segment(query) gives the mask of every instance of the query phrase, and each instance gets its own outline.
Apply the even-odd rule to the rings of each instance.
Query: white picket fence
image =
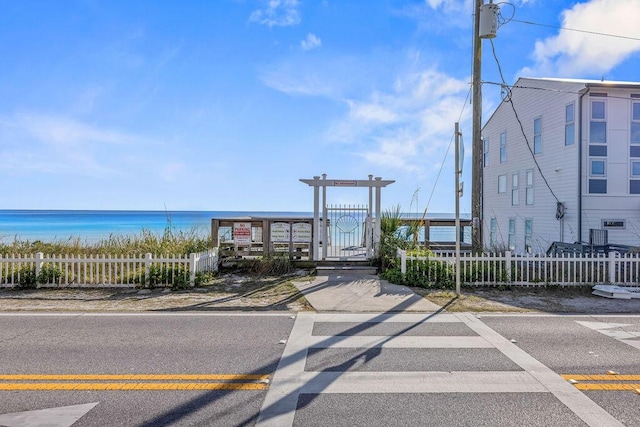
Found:
[[[86,256],[82,255],[47,255],[40,253],[25,255],[0,255],[0,287],[8,288],[28,284],[39,287],[105,287],[170,286],[177,282],[193,285],[199,272],[218,271],[218,250],[216,248],[199,253],[193,253],[187,256],[155,256],[149,253],[143,256],[113,255]]]
[[[630,286],[640,284],[640,254],[622,254],[611,252],[607,255],[588,255],[520,256],[507,252],[503,254],[478,254],[462,253],[460,259],[461,282],[468,285],[517,285],[532,286],[550,284],[565,286],[611,283]],[[410,276],[428,283],[439,284],[455,280],[455,253],[434,254],[428,257],[408,255],[406,251],[398,249],[397,256],[400,260],[401,273],[406,277]]]

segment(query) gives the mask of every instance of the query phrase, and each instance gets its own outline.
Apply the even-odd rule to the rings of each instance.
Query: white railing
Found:
[[[188,256],[177,256],[173,255],[157,256],[148,253],[143,256],[119,255],[46,255],[42,253],[23,255],[0,255],[0,287],[117,287],[161,287],[179,284],[194,286],[197,273],[218,270],[218,253],[217,248],[199,253],[193,253]]]
[[[461,282],[470,285],[531,285],[554,284],[566,286],[605,283],[636,285],[640,282],[640,254],[620,254],[611,252],[607,255],[588,255],[518,256],[507,252],[503,255],[497,254],[461,254],[460,261]],[[406,277],[410,276],[423,282],[436,284],[449,283],[455,275],[455,254],[434,254],[427,257],[423,256],[408,255],[405,251],[398,249],[397,256],[400,260],[400,271]]]

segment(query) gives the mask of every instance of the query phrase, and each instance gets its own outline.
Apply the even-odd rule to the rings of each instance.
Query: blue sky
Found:
[[[312,211],[314,191],[298,180],[326,173],[329,179],[367,179],[369,174],[397,181],[382,191],[382,208],[400,205],[404,211],[421,212],[428,206],[429,212],[453,212],[453,147],[449,150],[455,122],[460,121],[466,148],[462,213],[470,213],[471,105],[467,98],[470,87],[473,21],[471,0],[200,0],[178,1],[150,0],[0,0],[0,55],[3,73],[0,82],[0,209],[100,209]],[[499,5],[503,22],[493,43],[505,78],[511,85],[519,76],[583,78],[638,81],[640,66],[639,0],[517,0]],[[485,120],[500,100],[498,68],[488,41],[483,41],[483,106]],[[328,203],[367,204],[368,194],[365,189],[328,189]],[[583,31],[611,34],[628,37],[608,37]]]

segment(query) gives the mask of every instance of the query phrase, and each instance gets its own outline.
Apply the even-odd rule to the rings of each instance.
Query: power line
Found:
[[[429,206],[436,189],[437,185],[446,161],[446,159],[450,150],[455,137],[455,135],[452,135],[440,167],[425,207],[421,221],[424,223],[424,220],[428,211]],[[458,122],[460,122],[466,108],[467,101],[470,101],[472,92],[472,86],[470,86],[463,104],[459,115]],[[473,69],[473,63],[472,66]]]
[[[435,191],[436,187],[444,166],[445,162],[454,139],[455,135],[453,135],[449,143],[439,170],[431,192],[426,205],[425,210],[425,215],[427,211],[431,200]],[[467,101],[469,100],[471,93],[471,88],[470,88],[464,101],[462,109],[461,109],[458,121],[460,121],[465,110]],[[423,218],[424,220],[424,213]]]
[[[537,23],[530,21],[519,20],[511,18],[505,23],[510,22],[517,22],[526,24],[551,28],[564,30],[569,31],[579,32],[589,34],[610,37],[631,40],[640,41],[640,38],[636,37],[625,36],[612,34],[593,31],[585,30],[575,29],[559,26]]]
[[[509,90],[514,89],[524,89],[544,91],[551,92],[567,94],[571,94],[580,95],[581,93],[580,91],[568,90],[549,88],[521,85],[507,85],[504,81],[502,82],[481,81],[483,84],[487,84],[491,85],[500,86],[501,88],[505,88]],[[614,99],[631,100],[632,98],[623,96],[619,96],[608,94],[606,98]],[[584,83],[577,79],[576,83]],[[640,84],[638,84],[638,90],[640,93]],[[556,81],[562,81],[561,79]]]
[[[445,162],[452,144],[455,137],[453,134],[449,143],[439,170],[430,194],[424,209],[420,224],[424,225],[425,220],[431,200],[433,196],[443,169],[445,164]],[[462,107],[459,117],[458,122],[460,121],[465,110],[467,102],[471,96],[472,88],[470,87]],[[416,240],[419,227],[417,227],[414,234],[414,240]]]
[[[514,106],[511,91],[512,90],[507,87],[497,55],[496,53],[494,44],[492,39],[489,38],[492,49],[493,55],[498,66],[499,73],[501,78],[508,90],[507,98],[509,104],[510,104],[520,128],[522,135],[525,139],[526,145],[539,172],[549,190],[558,203],[561,203],[553,191],[544,174],[536,158],[532,148],[524,130],[523,125]]]

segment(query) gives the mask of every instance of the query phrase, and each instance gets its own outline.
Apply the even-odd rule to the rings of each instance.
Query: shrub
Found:
[[[66,240],[57,240],[50,242],[44,242],[39,240],[31,241],[23,241],[15,239],[11,244],[0,241],[0,253],[35,253],[39,252],[51,254],[85,255],[112,254],[138,254],[142,253],[163,254],[187,254],[201,252],[209,248],[211,239],[209,233],[194,227],[189,231],[177,231],[169,225],[162,233],[155,233],[147,229],[142,229],[138,235],[123,235],[113,234],[108,237],[97,242],[82,241],[79,237],[72,237]]]
[[[452,268],[448,264],[427,259],[425,260],[407,260],[407,272],[402,274],[399,267],[395,267],[387,270],[381,274],[383,278],[393,283],[408,286],[414,287],[446,289],[453,289],[455,286],[455,273]]]
[[[36,271],[35,267],[29,266],[25,266],[19,269],[18,276],[18,288],[25,289],[35,289],[37,286],[37,280]]]
[[[60,278],[62,274],[59,268],[54,266],[45,264],[41,268],[38,274],[36,279],[38,283],[43,284],[52,284],[57,283]]]
[[[35,289],[38,284],[53,284],[58,281],[62,274],[59,268],[46,264],[41,267],[40,271],[36,274],[36,266],[22,266],[18,272],[17,288],[26,289]]]
[[[380,276],[384,279],[392,283],[400,285],[405,285],[405,276],[401,272],[399,268],[390,268],[380,273]]]
[[[288,254],[269,254],[259,258],[241,259],[227,260],[227,262],[221,265],[221,268],[232,271],[243,272],[259,275],[285,275],[294,271],[294,267],[292,261],[289,259]]]
[[[505,262],[501,261],[502,262],[490,263],[471,263],[464,266],[461,265],[461,280],[464,282],[477,284],[488,283],[501,282],[505,283],[512,282],[517,272],[517,269],[515,265],[511,265],[511,275],[508,274],[507,270],[507,266]]]
[[[186,289],[190,287],[189,272],[184,266],[180,265],[170,267],[165,265],[161,266],[154,265],[149,268],[149,276],[144,281],[148,287],[152,289],[161,286],[169,285],[175,290]]]
[[[416,245],[411,237],[414,233],[417,225],[412,223],[405,227],[406,221],[402,220],[401,208],[398,204],[395,208],[384,211],[381,215],[381,227],[380,246],[378,252],[378,257],[374,262],[380,267],[380,271],[383,272],[388,269],[399,268],[399,262],[396,255],[398,248],[405,250],[414,249]]]
[[[215,272],[213,271],[201,271],[196,273],[194,281],[194,285],[196,286],[200,286],[205,284],[215,278]]]
[[[279,254],[272,255],[268,255],[262,258],[259,263],[258,268],[255,272],[260,274],[269,275],[281,275],[288,274],[292,272],[294,268],[292,263],[287,254],[283,254],[281,255]]]

